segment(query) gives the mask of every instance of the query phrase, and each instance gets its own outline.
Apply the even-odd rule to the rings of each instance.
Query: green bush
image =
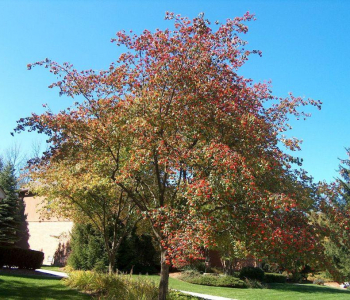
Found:
[[[71,238],[71,251],[68,260],[68,265],[77,270],[93,270],[101,272],[107,271],[108,261],[107,253],[102,235],[90,224],[75,224],[72,231]],[[120,271],[128,273],[132,270],[134,274],[145,273],[151,274],[159,272],[159,254],[155,249],[152,243],[152,236],[144,234],[138,237],[134,229],[134,231],[124,238],[116,255],[116,264],[114,267]]]
[[[243,267],[240,272],[240,276],[238,276],[242,279],[247,279],[245,278],[252,279],[262,281],[264,280],[264,272],[262,269],[255,267]]]
[[[197,272],[192,271],[192,272],[188,271],[183,273],[180,279],[182,280],[190,283],[202,285],[213,286],[225,287],[240,288],[244,288],[246,287],[245,283],[241,280],[235,277],[231,276],[207,275],[201,275]]]
[[[148,234],[136,235],[135,229],[128,236],[124,238],[117,255],[117,269],[124,272],[129,273],[132,268],[134,274],[147,274],[145,273],[151,274],[158,273],[160,269],[160,265],[159,263],[160,259],[159,252],[155,248],[152,241],[152,236]]]
[[[247,278],[243,281],[245,281],[245,283],[248,288],[261,289],[267,288],[267,286],[263,283],[258,280],[253,279],[249,279]]]
[[[217,286],[226,287],[241,288],[245,288],[246,286],[244,283],[244,282],[237,278],[232,276],[219,276],[218,280],[217,281]]]
[[[206,269],[205,262],[201,261],[197,261],[185,266],[180,270],[185,271],[195,271],[203,273],[207,270]]]
[[[103,271],[105,270],[104,266],[108,265],[108,260],[104,243],[102,236],[97,232],[91,224],[82,224],[76,223],[72,229],[71,238],[71,251],[67,261],[68,265],[77,270],[90,270],[94,269],[99,271]]]
[[[6,266],[9,267],[17,267],[21,269],[35,269],[40,268],[44,259],[44,254],[43,252],[26,249],[18,248],[0,247],[0,267]]]
[[[289,275],[288,280],[289,282],[298,283],[302,282],[304,278],[302,274],[299,272],[294,272],[290,274]]]
[[[234,271],[233,273],[232,271],[232,276],[238,278],[240,278],[240,272],[236,271]]]
[[[115,274],[111,275],[90,271],[75,271],[69,274],[71,275],[64,282],[70,287],[95,295],[100,299],[139,300],[145,299],[149,300],[158,299],[158,289],[153,281],[140,278],[134,278],[128,275],[119,275]]]
[[[267,283],[285,283],[287,279],[287,277],[285,275],[277,273],[265,273],[264,281]]]

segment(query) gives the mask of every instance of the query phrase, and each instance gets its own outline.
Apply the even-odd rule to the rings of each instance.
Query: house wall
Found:
[[[30,194],[22,196],[25,204],[25,214],[27,215],[27,219],[29,232],[29,245],[30,249],[44,252],[44,264],[54,264],[54,256],[60,245],[65,245],[69,241],[70,235],[73,225],[72,221],[64,219],[59,219],[55,217],[48,219],[41,217],[39,211],[41,207],[41,203],[44,198],[40,197],[36,197]]]

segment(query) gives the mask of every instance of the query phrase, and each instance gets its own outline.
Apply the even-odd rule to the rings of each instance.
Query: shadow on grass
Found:
[[[39,280],[55,280],[59,281],[63,278],[59,276],[45,274],[37,272],[36,273],[38,274],[16,274],[14,273],[4,274],[0,272],[0,276],[5,276],[11,278],[9,277],[25,278]]]
[[[323,286],[319,286],[308,284],[283,284],[276,283],[272,284],[269,284],[269,289],[285,291],[297,292],[304,293],[314,293],[312,294],[318,293],[323,294],[327,293],[332,294],[342,294],[342,295],[346,294],[350,296],[350,291],[346,290],[341,290],[341,289]]]
[[[78,292],[67,287],[60,281],[60,278],[55,277],[31,275],[2,274],[0,280],[0,299],[70,299],[92,299],[89,296]]]

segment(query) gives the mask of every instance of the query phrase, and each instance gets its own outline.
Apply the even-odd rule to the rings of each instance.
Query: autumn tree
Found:
[[[200,249],[216,245],[214,232],[230,232],[237,242],[243,243],[249,252],[269,256],[275,255],[287,265],[297,257],[305,258],[318,251],[317,228],[309,222],[308,212],[314,209],[313,188],[308,188],[304,172],[292,170],[298,160],[287,154],[284,149],[295,150],[300,149],[299,140],[281,135],[289,129],[289,116],[306,117],[305,113],[297,111],[299,106],[309,105],[319,107],[320,102],[295,97],[279,98],[272,95],[269,84],[257,83],[238,74],[238,70],[248,59],[251,54],[261,52],[246,50],[246,42],[240,37],[249,31],[245,23],[254,19],[249,13],[213,26],[201,15],[193,20],[167,13],[165,19],[174,20],[175,28],[151,32],[146,30],[140,35],[119,32],[113,42],[129,49],[105,71],[77,71],[68,62],[61,65],[49,60],[28,65],[29,69],[42,64],[58,77],[58,81],[49,86],[59,88],[60,94],[79,99],[73,106],[56,114],[50,111],[19,120],[17,131],[28,129],[48,135],[51,147],[44,157],[32,165],[32,171],[38,174],[37,180],[45,176],[45,167],[53,163],[67,160],[73,169],[83,161],[86,174],[96,164],[129,202],[136,206],[148,224],[161,252],[161,274],[159,299],[165,299],[168,287],[169,264],[180,265],[201,257]]]

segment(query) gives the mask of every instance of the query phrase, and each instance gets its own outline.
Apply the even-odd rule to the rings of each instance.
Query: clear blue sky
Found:
[[[311,118],[306,121],[293,122],[293,130],[288,134],[303,139],[302,151],[297,154],[304,159],[304,168],[317,180],[331,181],[337,174],[338,158],[346,158],[344,147],[350,147],[350,20],[349,16],[350,1],[323,0],[284,0],[236,1],[232,0],[200,1],[183,0],[143,1],[91,1],[87,0],[75,1],[33,1],[7,1],[1,0],[0,8],[0,153],[16,142],[21,145],[23,151],[31,151],[32,140],[44,140],[35,133],[10,136],[11,132],[19,118],[28,116],[32,112],[43,112],[42,104],[47,103],[55,112],[70,105],[71,99],[57,97],[59,93],[46,87],[56,79],[45,69],[36,68],[31,71],[26,71],[26,65],[47,57],[58,62],[70,61],[79,69],[104,69],[119,56],[121,50],[109,41],[120,29],[139,31],[146,29],[152,30],[171,26],[170,21],[164,21],[165,11],[171,11],[193,18],[203,11],[208,19],[221,21],[242,15],[247,11],[256,14],[257,21],[249,24],[250,31],[246,36],[250,49],[260,49],[263,53],[262,59],[257,56],[249,60],[240,73],[257,81],[271,80],[274,94],[278,96],[287,96],[288,92],[323,101],[322,111],[313,110]]]

